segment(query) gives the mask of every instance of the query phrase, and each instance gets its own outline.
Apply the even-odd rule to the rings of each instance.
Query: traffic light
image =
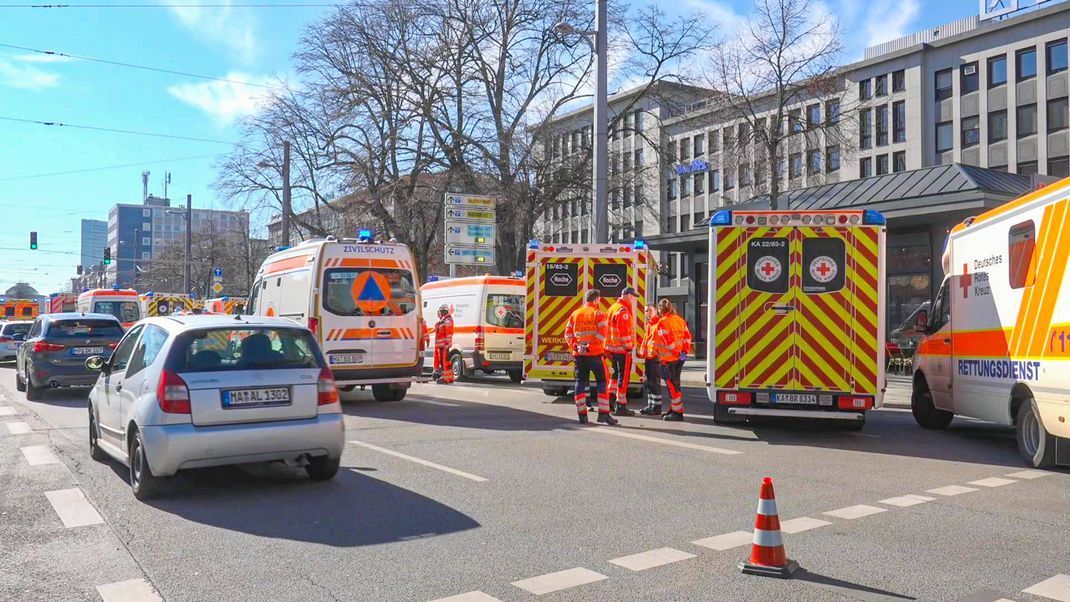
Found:
[[[83,266],[81,265],[77,265],[76,268],[76,274],[78,275],[82,275],[83,273]]]
[[[104,265],[110,265],[111,261],[111,251],[110,247],[105,247],[104,250],[104,256],[103,254],[104,259],[103,261]]]
[[[38,250],[37,232],[32,230],[30,233],[30,250]]]

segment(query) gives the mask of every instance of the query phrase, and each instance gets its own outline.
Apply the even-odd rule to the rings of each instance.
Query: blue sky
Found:
[[[35,125],[0,120],[0,237],[0,291],[19,281],[28,281],[44,294],[61,289],[73,274],[78,257],[80,218],[106,219],[108,209],[117,202],[140,202],[140,171],[151,170],[150,192],[160,195],[165,171],[173,173],[169,193],[174,200],[192,194],[195,207],[224,207],[210,186],[216,176],[213,154],[227,152],[228,145]],[[0,8],[0,44],[48,50],[243,81],[268,82],[271,78],[292,76],[292,54],[304,28],[330,9],[317,7],[287,8],[89,8],[57,9]],[[259,88],[124,68],[85,61],[52,61],[41,55],[0,47],[0,118],[28,119],[228,141],[236,138],[234,119],[255,109]],[[825,0],[820,6],[837,16],[848,35],[845,61],[860,57],[865,46],[977,12],[976,0],[947,0],[922,4],[922,0]],[[752,3],[747,0],[675,0],[662,2],[666,11],[697,10],[722,27],[746,15]],[[130,164],[130,167],[33,178],[25,176]],[[28,251],[28,232],[39,232],[40,251]],[[171,4],[196,4],[196,0],[172,0]],[[81,0],[82,5],[106,3]]]

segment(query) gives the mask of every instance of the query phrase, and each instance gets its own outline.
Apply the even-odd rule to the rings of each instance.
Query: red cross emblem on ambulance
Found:
[[[819,283],[828,283],[835,279],[838,273],[838,265],[830,256],[821,255],[812,260],[809,267],[809,271],[812,278]]]
[[[764,282],[769,283],[778,279],[782,272],[782,264],[777,258],[770,256],[764,256],[759,259],[755,265],[755,273],[758,279]]]
[[[960,285],[962,289],[963,295],[963,299],[968,298],[969,294],[969,289],[972,284],[972,275],[968,271],[968,265],[964,262],[962,275],[960,279]]]

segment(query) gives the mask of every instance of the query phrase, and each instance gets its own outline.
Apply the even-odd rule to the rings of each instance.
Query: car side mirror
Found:
[[[26,340],[26,333],[15,333],[10,337],[14,341],[19,341],[21,342]]]
[[[103,373],[108,373],[107,366],[108,364],[104,357],[99,355],[95,355],[86,359],[85,365],[88,370],[95,371],[99,371]]]
[[[928,331],[929,322],[928,315],[927,311],[922,310],[916,315],[915,320],[914,328],[916,332],[923,333]]]

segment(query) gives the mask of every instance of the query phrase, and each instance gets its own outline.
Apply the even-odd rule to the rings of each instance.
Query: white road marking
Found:
[[[950,486],[942,487],[928,490],[925,492],[943,496],[953,496],[976,491],[978,489],[955,485]]]
[[[822,513],[826,515],[844,519],[851,520],[887,511],[887,509],[868,505],[856,505]]]
[[[672,446],[702,451],[710,453],[725,455],[735,455],[743,453],[738,451],[672,440],[664,438],[647,436],[623,431],[613,427],[599,427],[597,428],[588,428],[582,429],[582,432],[607,434],[622,437]]]
[[[474,591],[434,600],[430,602],[501,602],[500,600],[481,591]]]
[[[793,534],[832,524],[831,522],[826,521],[809,517],[800,517],[781,522],[781,532],[789,534]]]
[[[55,455],[48,446],[31,446],[20,448],[29,465],[33,466],[59,463],[59,459]]]
[[[27,423],[20,421],[13,422],[7,422],[6,426],[11,435],[27,434],[31,433],[32,430]]]
[[[349,443],[396,457],[458,476],[477,482],[485,482],[489,479],[438,464],[425,460],[380,447],[368,443],[352,440]]]
[[[416,403],[426,404],[438,406],[449,407],[460,407],[460,404],[450,403],[432,400],[416,399],[412,399],[408,401]]]
[[[752,543],[753,535],[751,532],[741,531],[737,531],[690,542],[693,544],[718,551],[724,551],[747,544]]]
[[[574,568],[514,582],[511,584],[535,595],[541,595],[608,579],[606,576],[581,567]]]
[[[610,563],[635,571],[640,571],[684,560],[696,558],[696,555],[669,547],[665,547],[641,553],[609,560]]]
[[[104,602],[143,602],[164,601],[152,585],[145,579],[133,579],[97,586],[98,592]]]
[[[0,416],[12,416],[17,415],[17,409],[7,406],[0,406]]]
[[[59,490],[44,492],[47,498],[65,526],[69,528],[98,524],[105,522],[100,515],[90,503],[79,488]]]
[[[1031,594],[1054,600],[1061,602],[1070,602],[1070,576],[1063,574],[1059,574],[1023,590],[1023,593]]]
[[[997,477],[992,477],[969,482],[969,484],[992,488],[1016,483],[1018,481]]]
[[[912,494],[879,500],[879,503],[900,507],[908,507],[934,500],[936,498]]]
[[[1031,469],[1007,474],[1006,476],[1021,479],[1030,480],[1047,476],[1049,476],[1056,473],[1042,470]]]

